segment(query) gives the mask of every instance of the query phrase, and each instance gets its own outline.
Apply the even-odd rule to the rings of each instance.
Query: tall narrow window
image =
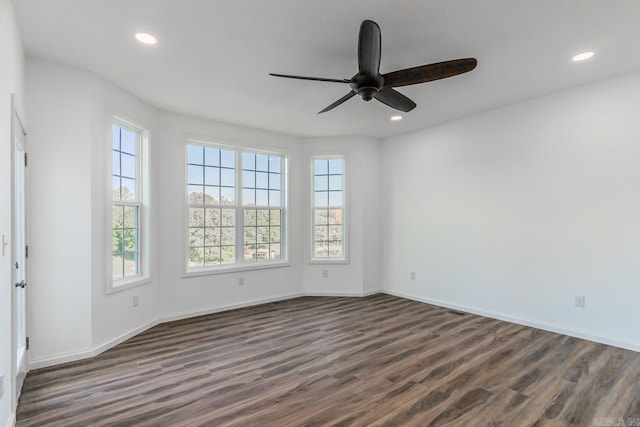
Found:
[[[112,126],[112,180],[113,184],[112,223],[112,277],[115,281],[141,275],[141,247],[140,243],[141,227],[141,179],[140,166],[141,144],[141,131],[117,123]]]
[[[345,237],[344,178],[344,159],[339,157],[327,157],[325,158],[314,158],[313,163],[313,236],[312,261],[346,261]]]
[[[278,154],[235,150],[231,148],[189,143],[187,149],[188,248],[187,270],[204,270],[261,263],[285,261],[283,240],[285,197],[284,185],[285,179],[285,157]]]

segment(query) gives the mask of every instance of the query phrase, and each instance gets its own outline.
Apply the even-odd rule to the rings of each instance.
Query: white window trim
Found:
[[[347,204],[347,185],[348,181],[347,172],[347,156],[343,154],[328,154],[326,155],[318,154],[311,157],[309,165],[309,217],[309,234],[308,257],[307,264],[322,265],[349,264],[349,219],[349,212]],[[342,197],[343,221],[342,225],[343,229],[343,249],[344,257],[340,258],[314,258],[315,247],[314,228],[315,224],[314,211],[315,207],[314,196],[315,190],[314,186],[315,166],[315,160],[320,160],[323,159],[343,159],[343,192]]]
[[[289,254],[289,168],[290,153],[283,149],[254,148],[249,146],[215,142],[198,138],[187,138],[184,145],[184,157],[183,161],[184,169],[183,192],[183,250],[182,259],[183,271],[181,277],[185,278],[264,269],[290,267]],[[236,211],[236,263],[207,266],[192,268],[188,268],[187,264],[190,252],[189,243],[189,222],[188,183],[188,145],[197,145],[221,149],[231,150],[236,153],[235,169],[236,173],[236,180],[235,195],[237,203],[235,207]],[[244,262],[243,253],[237,251],[243,248],[244,234],[244,209],[269,209],[269,207],[261,206],[243,206],[241,198],[242,186],[242,166],[241,157],[243,152],[278,156],[283,159],[281,177],[282,204],[279,208],[271,207],[281,210],[281,234],[281,259],[273,261],[250,262]]]
[[[109,126],[109,154],[107,158],[112,159],[111,153],[112,147],[112,125],[116,125],[140,134],[140,139],[136,151],[136,158],[139,175],[137,184],[139,193],[138,243],[139,261],[139,275],[113,280],[112,253],[112,236],[113,218],[112,175],[113,165],[109,161],[108,186],[108,199],[107,228],[110,232],[107,239],[107,268],[106,293],[111,294],[151,283],[150,268],[150,253],[149,232],[150,228],[149,213],[150,176],[149,171],[149,132],[144,126],[118,116],[113,116]]]

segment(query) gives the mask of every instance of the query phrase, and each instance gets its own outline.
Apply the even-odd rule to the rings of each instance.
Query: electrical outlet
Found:
[[[327,270],[322,270],[322,277],[324,278],[328,278],[329,276],[329,271]]]
[[[414,272],[410,272],[410,278],[411,280],[415,280],[416,278],[416,273]]]
[[[132,303],[133,307],[137,307],[139,304],[139,295],[133,295]]]
[[[585,306],[585,296],[581,295],[576,295],[575,298],[575,307],[582,308],[586,307]]]
[[[239,277],[238,280],[238,284],[239,286],[243,286],[245,285],[245,281],[244,277]]]

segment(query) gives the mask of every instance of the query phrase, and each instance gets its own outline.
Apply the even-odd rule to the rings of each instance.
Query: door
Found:
[[[27,253],[26,176],[27,157],[26,150],[26,134],[17,111],[15,97],[12,97],[12,150],[13,154],[12,193],[12,260],[13,264],[12,305],[13,326],[12,335],[12,375],[14,406],[16,406],[21,392],[28,365],[27,353],[28,349],[27,326],[28,313],[27,309],[28,305],[27,268]]]

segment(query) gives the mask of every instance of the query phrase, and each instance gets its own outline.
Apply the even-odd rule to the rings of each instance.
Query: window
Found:
[[[344,180],[344,159],[340,157],[325,157],[313,159],[313,236],[312,261],[346,261],[345,235]]]
[[[139,277],[143,275],[142,261],[143,253],[141,241],[143,222],[142,208],[143,202],[141,180],[142,182],[142,131],[120,122],[115,122],[112,127],[112,274],[113,286],[119,286],[130,279]]]
[[[285,195],[284,187],[285,177],[285,157],[281,154],[250,151],[240,151],[227,147],[190,143],[187,146],[187,175],[188,247],[187,270],[193,271],[238,266],[248,266],[260,263],[271,263],[285,260],[283,239]]]

